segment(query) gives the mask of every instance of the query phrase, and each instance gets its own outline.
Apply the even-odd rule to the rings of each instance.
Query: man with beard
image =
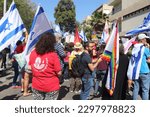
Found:
[[[81,62],[82,60],[82,64],[84,69],[84,73],[82,77],[82,90],[80,95],[80,99],[82,100],[86,100],[89,98],[91,87],[92,89],[93,83],[92,73],[99,63],[100,61],[101,63],[101,58],[98,58],[98,59],[93,65],[91,56],[94,46],[95,46],[94,42],[89,42],[86,47],[86,50],[84,56],[83,55]]]

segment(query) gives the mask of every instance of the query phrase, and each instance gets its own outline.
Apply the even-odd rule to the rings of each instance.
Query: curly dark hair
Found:
[[[37,54],[42,55],[46,53],[55,51],[54,46],[56,42],[56,38],[55,38],[54,34],[50,33],[51,32],[47,32],[43,34],[40,38],[35,47],[35,49],[37,53]]]

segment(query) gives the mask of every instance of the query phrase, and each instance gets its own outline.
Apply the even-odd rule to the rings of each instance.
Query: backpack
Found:
[[[85,70],[83,69],[85,69],[82,63],[82,59],[84,55],[84,51],[81,55],[76,55],[76,56],[72,61],[71,68],[73,69],[71,71],[73,72],[71,72],[74,77],[82,77],[84,74]]]

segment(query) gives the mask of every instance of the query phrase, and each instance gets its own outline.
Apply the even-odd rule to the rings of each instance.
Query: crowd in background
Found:
[[[107,44],[103,43],[99,44],[99,40],[90,41],[83,43],[78,42],[74,44],[72,43],[62,43],[62,37],[59,33],[55,33],[55,35],[51,33],[44,33],[40,38],[38,42],[29,57],[29,60],[24,68],[20,69],[19,65],[16,59],[12,56],[10,56],[11,61],[14,72],[14,76],[12,82],[12,88],[21,88],[24,97],[33,94],[33,99],[38,100],[44,100],[51,99],[56,100],[58,97],[60,88],[62,83],[69,81],[70,83],[70,87],[69,91],[72,93],[79,94],[81,100],[88,100],[92,90],[93,96],[97,97],[98,96],[103,98],[101,99],[122,100],[127,99],[127,95],[129,90],[133,87],[133,94],[132,96],[134,100],[138,99],[138,93],[144,101],[149,99],[150,79],[150,73],[149,68],[150,56],[149,45],[145,40],[150,38],[144,34],[139,34],[136,41],[131,48],[131,52],[134,46],[140,44],[144,47],[143,53],[141,57],[142,57],[142,63],[139,74],[139,79],[133,81],[128,79],[127,74],[130,59],[132,55],[131,53],[127,54],[124,54],[124,47],[120,39],[119,54],[119,63],[118,70],[116,78],[116,86],[114,92],[112,96],[109,95],[107,89],[105,88],[107,72],[108,72],[108,67],[109,63],[102,58],[102,55],[106,45]],[[6,56],[9,51],[5,48],[0,54],[0,67],[6,69]],[[16,44],[17,46],[13,54],[18,54],[23,52],[25,46],[25,42],[18,41]],[[32,80],[32,91],[29,91],[29,81],[30,77]],[[74,73],[77,68],[75,67],[79,67],[81,74]],[[79,65],[73,61],[77,57]],[[16,81],[19,80],[19,83]]]

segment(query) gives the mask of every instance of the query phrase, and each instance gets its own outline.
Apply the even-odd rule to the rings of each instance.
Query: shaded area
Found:
[[[11,66],[10,68],[6,68],[6,70],[1,70],[0,73],[0,77],[4,77],[7,76],[11,74],[12,73],[7,71],[10,71],[12,69]]]
[[[6,71],[5,70],[1,70],[0,73],[0,77],[6,76]]]
[[[0,87],[0,92],[6,89],[7,89],[12,86],[11,84],[13,83],[9,83],[9,84],[1,86]]]
[[[18,99],[21,95],[16,94],[14,95],[10,95],[2,98],[1,100],[18,100]]]

